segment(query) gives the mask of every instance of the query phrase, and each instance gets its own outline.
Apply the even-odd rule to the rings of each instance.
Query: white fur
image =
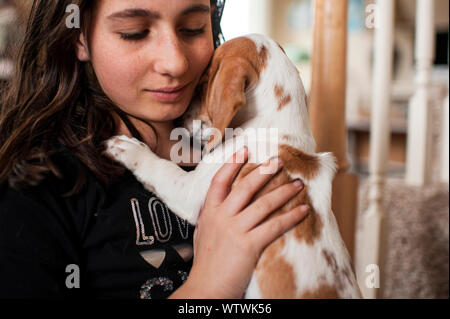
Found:
[[[247,91],[247,105],[238,112],[230,126],[240,126],[244,131],[240,136],[227,140],[201,161],[194,171],[188,173],[172,162],[158,158],[150,149],[138,141],[124,137],[117,137],[108,141],[108,153],[131,170],[140,181],[159,196],[174,213],[192,224],[196,223],[212,179],[225,160],[229,159],[236,151],[246,144],[249,148],[249,162],[261,163],[278,154],[276,146],[272,152],[258,153],[258,147],[271,143],[287,144],[308,154],[314,154],[316,145],[309,125],[305,92],[298,71],[274,41],[262,35],[249,35],[248,38],[255,42],[259,51],[264,45],[268,50],[268,58],[266,67],[260,76],[258,83]],[[335,171],[334,157],[330,153],[316,154],[320,160],[320,171],[316,177],[310,180],[303,176],[292,175],[293,178],[301,178],[308,188],[312,206],[321,219],[323,226],[320,238],[311,245],[296,240],[291,232],[284,235],[286,244],[281,254],[294,267],[298,296],[307,291],[314,291],[321,283],[335,286],[337,278],[327,263],[323,254],[324,249],[334,253],[338,269],[346,269],[350,274],[349,282],[345,281],[338,292],[341,298],[356,298],[361,296],[351,267],[350,258],[340,235],[336,221],[331,209],[331,184]],[[250,134],[245,129],[278,127],[279,133],[276,141],[260,140],[249,143]],[[281,87],[291,96],[291,100],[281,111],[277,111],[278,100],[274,92],[275,84]],[[253,276],[246,293],[246,298],[260,298],[261,295],[255,275]]]

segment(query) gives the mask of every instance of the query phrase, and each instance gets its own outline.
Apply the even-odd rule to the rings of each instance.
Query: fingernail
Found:
[[[247,154],[248,148],[246,147],[242,147],[244,148],[241,148],[237,154],[239,156],[245,156]]]
[[[300,208],[303,213],[305,213],[309,212],[310,208],[310,206],[308,205],[302,205]]]
[[[279,168],[283,166],[283,162],[279,157],[275,157],[271,159],[267,164],[267,166],[273,167],[272,166],[272,164],[277,165],[278,169]]]
[[[272,157],[274,158],[271,158],[263,164],[262,165],[262,166],[267,167],[271,167],[272,164],[276,164],[277,166],[281,166],[282,164],[282,163],[281,159],[277,157]]]
[[[303,188],[303,182],[299,179],[298,179],[293,182],[294,186],[296,186],[298,188]]]

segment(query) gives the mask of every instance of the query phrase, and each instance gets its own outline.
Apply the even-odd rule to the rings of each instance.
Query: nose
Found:
[[[186,73],[189,67],[188,58],[185,51],[186,51],[177,35],[171,32],[172,33],[166,33],[163,35],[158,43],[157,52],[151,53],[156,55],[156,58],[154,66],[155,71],[160,74],[174,78],[180,77]]]

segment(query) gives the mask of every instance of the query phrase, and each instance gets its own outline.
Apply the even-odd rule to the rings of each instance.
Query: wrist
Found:
[[[202,279],[191,275],[187,279],[184,284],[173,293],[168,299],[215,299],[222,298],[217,294],[213,293],[210,285],[205,286]]]

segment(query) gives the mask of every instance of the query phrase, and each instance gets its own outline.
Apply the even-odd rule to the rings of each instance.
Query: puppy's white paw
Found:
[[[116,136],[106,141],[106,154],[112,159],[121,163],[126,167],[131,170],[136,169],[144,160],[144,159],[151,151],[147,145],[134,138],[130,138],[126,136]]]

